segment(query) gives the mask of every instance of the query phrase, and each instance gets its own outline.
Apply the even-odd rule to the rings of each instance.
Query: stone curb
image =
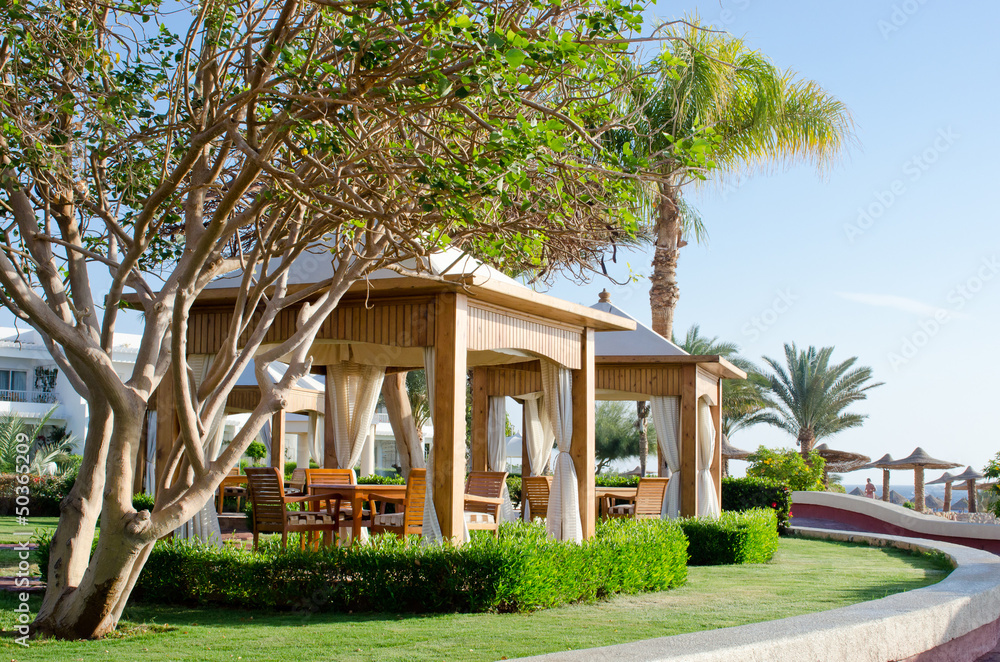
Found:
[[[592,660],[656,662],[662,660],[689,662],[783,662],[820,661],[885,662],[913,657],[971,633],[1000,619],[1000,557],[987,552],[949,543],[923,539],[799,527],[791,530],[797,534],[810,537],[894,546],[906,549],[944,552],[957,567],[947,578],[931,586],[833,610],[736,627],[659,638],[599,648],[553,653],[523,659],[562,662]]]

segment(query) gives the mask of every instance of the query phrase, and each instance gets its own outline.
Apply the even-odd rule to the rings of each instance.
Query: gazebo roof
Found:
[[[958,479],[949,472],[944,472],[940,477],[932,481],[927,482],[926,485],[943,484],[948,484]]]
[[[591,306],[592,310],[626,319],[635,324],[635,329],[600,333],[595,336],[595,361],[600,364],[673,364],[694,363],[722,378],[737,379],[746,379],[746,374],[723,357],[712,355],[692,355],[654,331],[623,310],[611,303],[609,293],[605,290],[600,293],[599,302]]]
[[[920,468],[929,469],[947,469],[962,466],[957,463],[936,459],[930,456],[922,448],[918,447],[910,455],[905,458],[893,462],[889,468],[901,470],[908,470]]]

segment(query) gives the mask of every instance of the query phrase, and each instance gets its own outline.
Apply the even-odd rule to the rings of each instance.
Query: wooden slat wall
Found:
[[[539,365],[535,361],[533,370],[529,367],[516,368],[512,367],[490,367],[482,369],[486,372],[485,385],[488,396],[518,396],[542,391],[541,373]]]
[[[582,329],[547,323],[542,319],[512,314],[496,309],[469,304],[468,323],[469,350],[517,349],[531,352],[546,357],[559,364],[572,369],[580,369],[581,335]]]
[[[597,390],[611,390],[627,392],[650,396],[669,396],[681,394],[681,370],[679,366],[626,365],[622,366],[606,365],[598,365],[596,369],[595,386]]]
[[[317,339],[355,341],[387,346],[408,347],[423,347],[432,345],[435,332],[435,312],[433,298],[422,297],[405,300],[343,301],[327,319],[317,335]],[[233,311],[224,309],[200,308],[191,311],[188,332],[188,352],[194,354],[208,354],[218,352],[227,336]],[[280,343],[295,333],[299,308],[295,307],[279,313],[265,337],[265,343]],[[249,330],[241,336],[239,344],[243,345],[249,335]]]

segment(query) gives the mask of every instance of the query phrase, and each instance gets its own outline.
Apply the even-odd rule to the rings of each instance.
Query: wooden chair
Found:
[[[334,494],[327,494],[292,497],[284,494],[283,482],[277,468],[247,468],[246,472],[253,509],[254,523],[253,537],[255,550],[257,548],[259,534],[263,532],[282,532],[282,547],[286,547],[288,533],[300,532],[300,549],[305,547],[306,537],[312,538],[312,533],[323,532],[323,543],[329,545],[332,539],[339,538],[339,531],[343,522],[340,511],[341,496]],[[289,504],[298,503],[305,504],[310,502],[314,504],[325,502],[325,509],[294,511],[286,510]]]
[[[468,474],[465,490],[464,514],[466,526],[469,530],[492,530],[496,537],[501,519],[502,493],[507,476],[507,472],[479,472],[475,471]]]
[[[530,516],[531,520],[540,519],[544,519],[547,515],[549,496],[552,480],[552,476],[526,476],[522,478],[522,512],[524,512],[525,504],[529,504]]]
[[[293,470],[290,480],[285,481],[285,493],[290,496],[304,496],[308,494],[307,487],[307,470],[303,468],[297,468]]]
[[[403,537],[409,534],[422,535],[422,526],[425,496],[426,492],[426,469],[416,469],[411,469],[406,485],[406,491],[403,499],[373,492],[369,494],[373,513],[371,530],[373,534],[388,532]],[[397,507],[397,511],[393,513],[384,512],[387,504],[393,504]]]
[[[608,513],[610,517],[633,517],[637,519],[659,518],[669,479],[657,477],[651,478],[642,477],[639,481],[636,495],[633,503],[612,506]]]
[[[235,497],[237,505],[237,512],[242,512],[241,506],[241,502],[243,498],[247,497],[247,490],[246,486],[247,482],[246,476],[240,474],[240,469],[238,466],[231,469],[228,475],[224,477],[217,492],[217,510],[218,514],[222,514],[224,509],[224,497]]]
[[[305,469],[306,479],[306,493],[312,491],[310,486],[314,484],[332,484],[357,485],[356,473],[352,469],[329,468],[311,468]],[[342,507],[342,512],[347,520],[353,520],[353,511],[350,503],[343,502]],[[362,510],[362,526],[370,526],[370,510]]]

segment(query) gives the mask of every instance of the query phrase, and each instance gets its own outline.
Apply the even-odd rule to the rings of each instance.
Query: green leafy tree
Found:
[[[858,357],[852,357],[840,363],[831,365],[830,360],[834,347],[817,348],[811,346],[806,350],[800,350],[793,344],[784,344],[785,354],[784,366],[779,360],[764,357],[764,361],[774,372],[768,376],[769,390],[766,394],[768,409],[759,419],[795,436],[803,457],[811,457],[811,451],[817,441],[843,430],[861,426],[868,416],[844,411],[852,404],[866,399],[868,391],[883,384],[872,380],[871,367],[854,367]]]
[[[648,190],[647,210],[655,249],[650,294],[653,329],[668,339],[672,336],[674,311],[680,295],[676,275],[679,251],[691,238],[702,239],[706,232],[700,218],[683,202],[682,191],[688,184],[717,175],[734,176],[800,162],[811,162],[822,168],[836,159],[853,136],[852,121],[844,105],[813,81],[799,78],[794,72],[779,70],[766,55],[749,47],[744,40],[718,31],[702,29],[697,20],[666,26],[669,37],[660,58],[647,67],[648,78],[631,90],[631,105],[642,110],[644,122],[633,131],[620,131],[608,135],[608,139],[629,158],[643,157],[663,176]],[[679,144],[687,148],[678,153],[669,149]]]
[[[984,507],[988,509],[1000,518],[1000,482],[990,487],[988,491],[989,499],[984,499]],[[996,456],[988,462],[982,473],[987,477],[994,480],[1000,479],[1000,451]]]
[[[44,414],[38,422],[31,425],[15,412],[0,416],[0,472],[21,472],[22,467],[26,473],[37,475],[54,475],[63,473],[72,462],[71,455],[75,440],[72,436],[63,436],[48,442],[41,434],[55,410],[55,407]],[[18,463],[19,456],[28,458],[27,464]]]
[[[245,452],[245,455],[251,459],[255,467],[258,463],[266,457],[267,451],[266,447],[261,441],[255,441],[250,443]]]
[[[451,245],[511,272],[590,268],[606,250],[637,233],[634,179],[654,176],[644,164],[626,166],[603,142],[603,133],[635,124],[612,93],[631,86],[629,35],[641,28],[641,5],[605,0],[521,0],[438,2],[319,3],[290,0],[100,3],[24,0],[0,3],[0,210],[5,237],[0,247],[0,305],[40,333],[60,372],[88,404],[89,420],[79,473],[52,541],[47,589],[34,624],[36,632],[70,639],[100,637],[114,630],[153,544],[200,510],[310,365],[308,348],[349,287],[377,269],[421,266],[426,255]],[[149,400],[157,388],[170,389],[179,425],[152,511],[135,511],[131,501],[135,457]],[[189,310],[210,281],[229,272],[244,273],[228,310],[229,340],[214,357],[205,379],[195,388],[187,362]],[[261,380],[261,400],[219,458],[204,457],[205,439],[240,375],[255,362],[258,374],[279,357],[290,365],[281,381]],[[129,305],[144,315],[143,335],[130,374],[118,376],[112,359],[114,332]],[[304,292],[287,281],[291,263],[322,243],[334,275]],[[296,332],[278,347],[263,345],[269,330],[283,310],[296,316]],[[94,547],[95,523],[101,516],[101,534]]]
[[[614,460],[637,456],[640,451],[640,436],[635,413],[630,403],[618,401],[606,401],[597,403],[595,415],[595,457],[597,461],[596,471],[600,473]]]
[[[794,450],[770,449],[762,446],[747,458],[750,464],[747,470],[747,476],[774,479],[788,485],[791,490],[820,491],[825,489],[823,481],[825,460],[812,450],[806,458]]]

